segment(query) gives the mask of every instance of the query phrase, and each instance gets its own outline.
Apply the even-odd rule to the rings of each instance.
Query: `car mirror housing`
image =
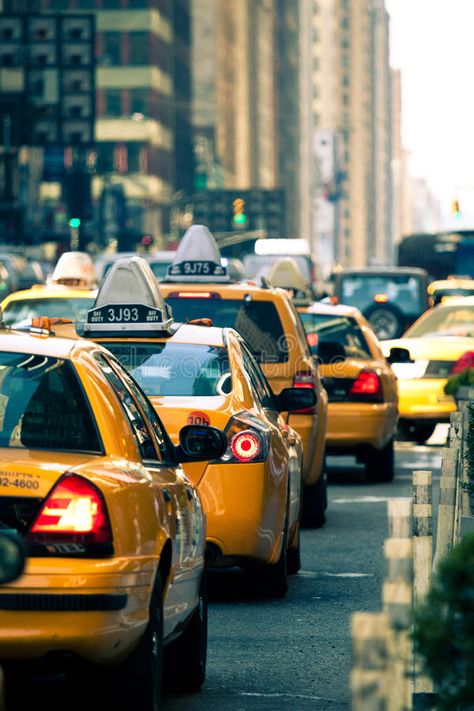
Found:
[[[22,540],[18,535],[8,532],[0,532],[0,583],[2,584],[14,581],[23,573],[26,559],[25,547]]]
[[[406,348],[400,347],[391,347],[389,355],[387,358],[387,362],[391,364],[394,363],[406,363],[413,362],[411,358],[410,353]]]
[[[275,396],[277,408],[280,412],[291,412],[311,409],[316,405],[317,397],[314,388],[310,387],[292,387],[283,389],[279,394]]]
[[[180,444],[175,449],[177,459],[180,463],[212,460],[221,458],[226,452],[228,444],[226,435],[220,430],[216,428],[204,425],[186,425],[180,430],[179,437]]]

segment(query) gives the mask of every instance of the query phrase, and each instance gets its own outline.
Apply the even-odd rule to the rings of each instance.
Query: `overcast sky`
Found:
[[[403,133],[404,145],[411,153],[411,174],[427,179],[433,191],[441,201],[443,212],[449,212],[451,200],[458,196],[463,211],[474,213],[474,0],[385,0],[391,20],[391,65],[402,69]]]

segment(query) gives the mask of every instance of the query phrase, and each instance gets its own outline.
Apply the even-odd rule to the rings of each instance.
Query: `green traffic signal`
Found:
[[[242,225],[246,223],[247,222],[247,218],[246,214],[242,213],[239,213],[234,215],[234,223],[237,225]]]
[[[74,229],[75,228],[79,228],[81,224],[81,219],[79,218],[70,218],[69,222],[69,226]]]

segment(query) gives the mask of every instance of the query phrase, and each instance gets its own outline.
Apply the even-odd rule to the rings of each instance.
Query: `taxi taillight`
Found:
[[[313,374],[311,372],[301,371],[297,371],[294,377],[293,387],[306,388],[310,388],[315,389],[315,383]],[[313,407],[292,411],[291,414],[314,414],[316,411],[314,405]]]
[[[44,502],[27,536],[28,544],[45,549],[45,553],[56,555],[83,555],[94,556],[113,554],[111,525],[105,501],[99,489],[83,477],[73,474],[66,474],[53,488]]]
[[[359,374],[352,386],[349,394],[356,397],[357,401],[362,401],[366,399],[372,402],[379,402],[383,400],[383,394],[381,381],[377,373],[373,371],[364,369]]]
[[[243,412],[238,415],[232,417],[227,426],[225,432],[227,437],[228,445],[226,452],[216,463],[254,463],[266,461],[268,457],[270,441],[270,435],[268,429],[262,425],[262,423],[250,413]]]

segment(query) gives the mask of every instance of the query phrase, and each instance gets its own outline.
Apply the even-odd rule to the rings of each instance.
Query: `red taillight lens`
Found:
[[[293,385],[294,387],[315,388],[315,384],[312,372],[300,371],[295,374]],[[292,411],[291,415],[292,414],[314,414],[316,410],[314,406],[310,408],[304,408],[300,410]]]
[[[379,376],[374,371],[366,370],[362,370],[352,386],[350,392],[351,395],[363,396],[367,396],[371,399],[377,399],[382,398],[382,385]]]
[[[214,460],[214,463],[253,463],[266,461],[268,457],[270,440],[270,433],[268,429],[259,418],[255,417],[252,413],[245,411],[231,418],[225,430],[228,442],[228,447],[225,454],[218,460]]]
[[[234,436],[230,444],[233,455],[241,462],[248,462],[257,459],[262,449],[262,443],[260,437],[255,433],[248,431],[244,431]]]
[[[68,474],[61,479],[49,494],[32,526],[27,538],[28,542],[39,544],[48,547],[50,551],[59,554],[66,552],[67,544],[73,544],[68,552],[72,554],[90,554],[95,546],[103,547],[102,554],[110,553],[112,544],[111,527],[105,502],[101,493],[92,483],[81,477],[73,474]]]

